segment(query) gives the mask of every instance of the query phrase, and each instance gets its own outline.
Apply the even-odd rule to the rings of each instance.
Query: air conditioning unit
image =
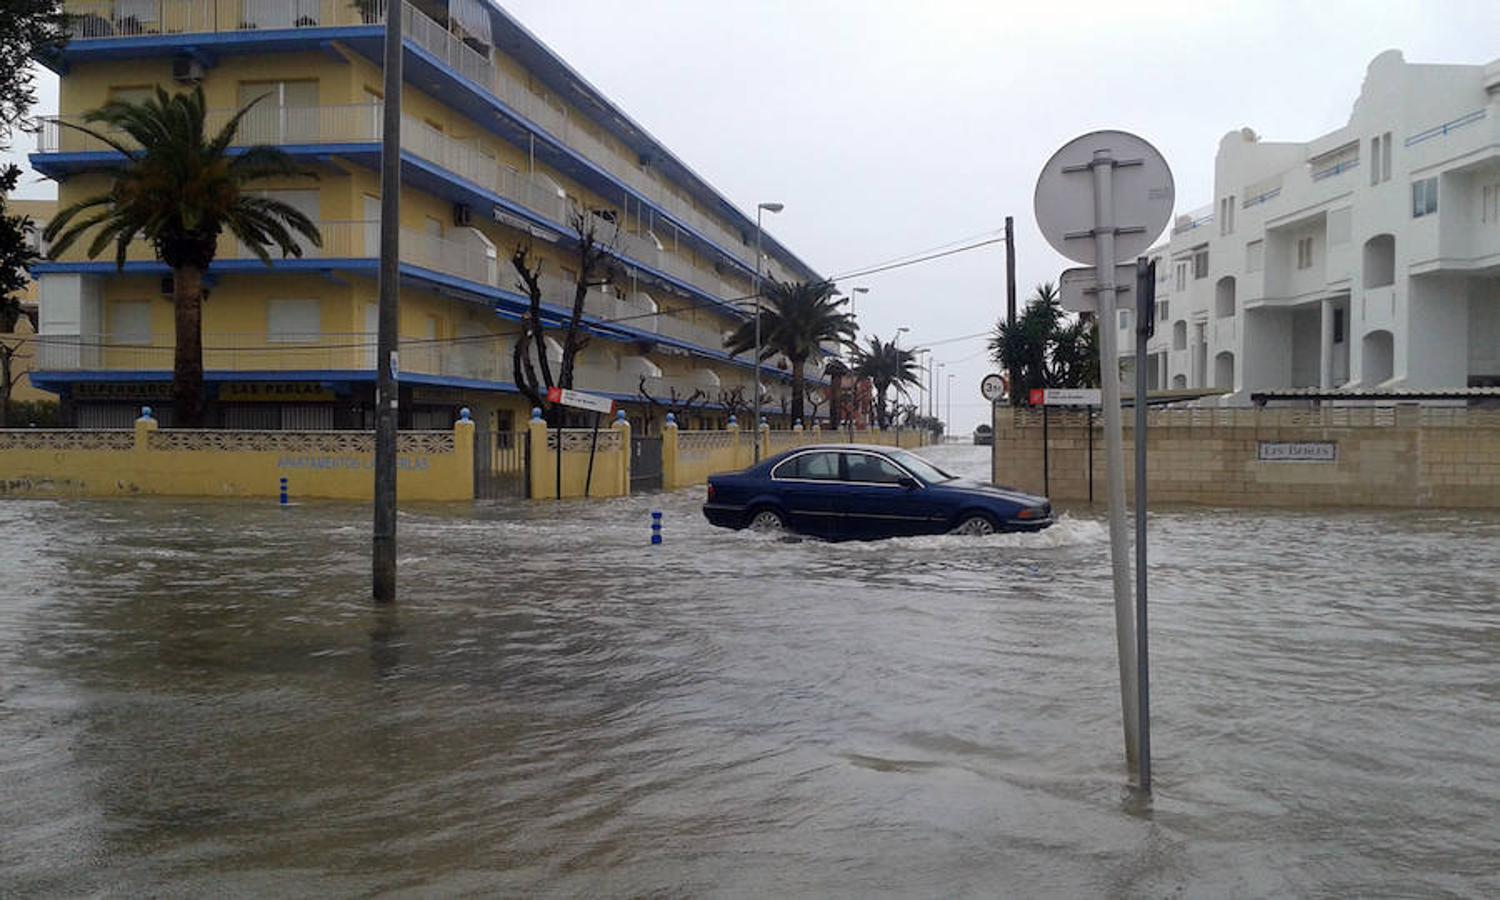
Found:
[[[184,84],[195,84],[201,82],[204,77],[204,68],[201,62],[195,59],[187,57],[177,57],[172,59],[172,68],[171,73],[174,81]]]
[[[458,227],[469,227],[472,222],[472,212],[471,208],[468,204],[456,203],[453,208],[453,217],[454,225]]]

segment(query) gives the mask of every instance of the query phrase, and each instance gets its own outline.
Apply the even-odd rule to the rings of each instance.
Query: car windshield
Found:
[[[921,457],[906,451],[896,450],[889,451],[889,455],[909,471],[926,483],[938,483],[952,480],[956,477],[940,469]]]

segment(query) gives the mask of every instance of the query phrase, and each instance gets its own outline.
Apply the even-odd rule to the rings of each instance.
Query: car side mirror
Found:
[[[904,488],[909,489],[915,489],[920,487],[920,483],[914,478],[910,476],[904,476],[899,479],[898,484]]]

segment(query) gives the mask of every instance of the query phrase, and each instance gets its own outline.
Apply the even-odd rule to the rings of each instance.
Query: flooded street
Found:
[[[1152,701],[1157,798],[1150,814],[1131,811],[1125,791],[1107,540],[1098,512],[1076,511],[1044,534],[832,545],[709,529],[698,510],[703,489],[619,501],[435,507],[401,513],[401,607],[382,618],[368,608],[368,511],[356,506],[186,502],[0,502],[0,895],[310,895],[343,894],[1189,896],[1500,894],[1500,768],[1500,514],[1174,510],[1153,515]],[[985,448],[954,446],[929,451],[938,463],[985,475]],[[650,509],[664,510],[665,545],[649,547]]]

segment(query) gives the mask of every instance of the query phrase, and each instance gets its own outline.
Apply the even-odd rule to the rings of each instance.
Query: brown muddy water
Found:
[[[378,618],[367,604],[368,513],[357,506],[189,502],[0,502],[0,896],[280,895],[1325,896],[1500,895],[1500,514],[1171,510],[1153,514],[1153,705],[1157,795],[1148,814],[1125,802],[1107,546],[1097,514],[1077,513],[1043,535],[929,538],[837,545],[710,530],[697,511],[700,491],[591,504],[504,504],[402,511],[400,609]],[[935,448],[939,464],[983,472],[982,448]],[[650,509],[664,510],[666,544],[648,546]]]

